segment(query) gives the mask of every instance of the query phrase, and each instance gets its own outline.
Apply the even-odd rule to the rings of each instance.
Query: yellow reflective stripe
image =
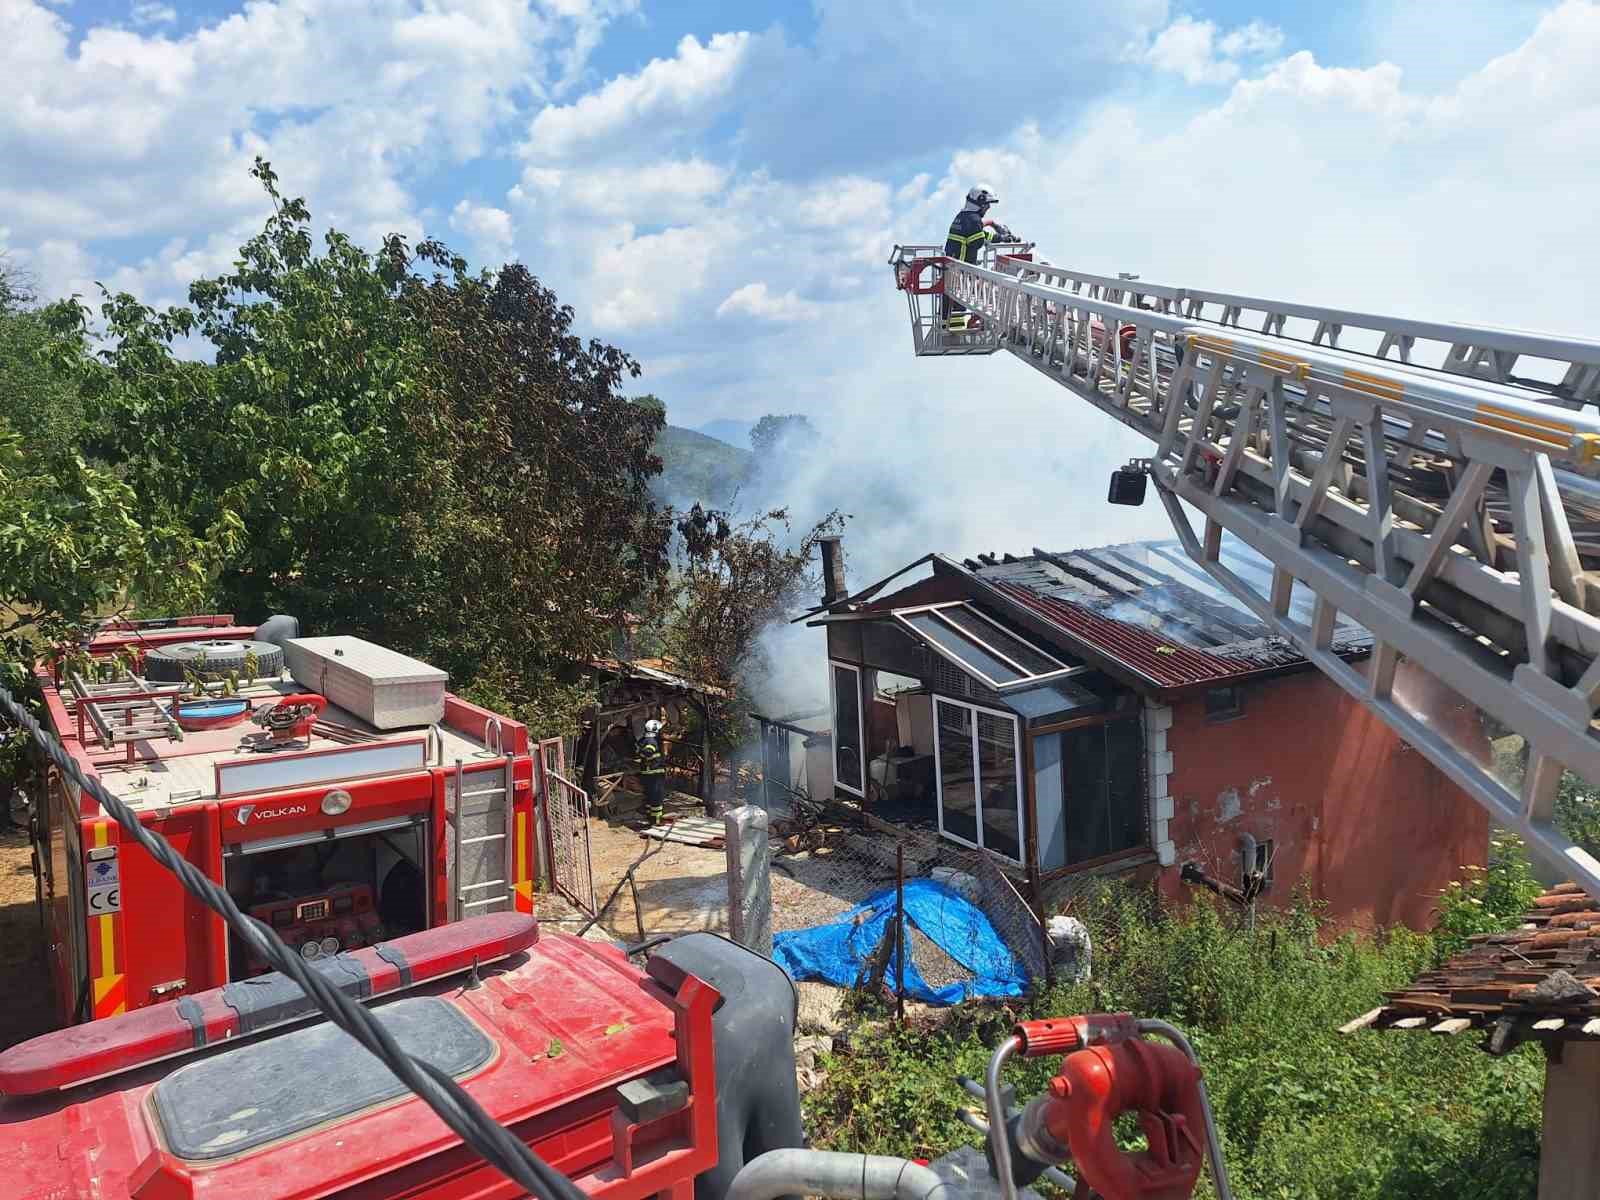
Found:
[[[1258,352],[1260,363],[1264,368],[1289,375],[1293,378],[1304,380],[1309,377],[1310,369],[1309,363],[1296,361],[1285,355],[1263,350]]]
[[[1221,357],[1231,357],[1233,352],[1233,344],[1229,339],[1198,334],[1190,334],[1187,340],[1188,348],[1192,350],[1204,350]]]
[[[526,814],[518,810],[515,815],[515,881],[519,886],[528,879],[526,844]]]
[[[1346,387],[1378,398],[1397,401],[1403,399],[1405,390],[1403,383],[1389,378],[1346,369],[1343,373],[1343,381]]]
[[[1573,425],[1556,419],[1520,413],[1481,402],[1476,410],[1480,423],[1557,449],[1569,446],[1575,432]],[[1584,454],[1592,453],[1586,444],[1579,453]]]

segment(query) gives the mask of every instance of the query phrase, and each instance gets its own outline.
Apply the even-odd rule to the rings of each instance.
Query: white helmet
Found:
[[[998,196],[988,186],[975,186],[968,191],[966,198],[968,204],[979,206],[986,206],[998,203]]]
[[[646,736],[651,736],[658,735],[662,729],[662,725],[661,721],[655,719],[651,719],[646,721],[643,728]]]

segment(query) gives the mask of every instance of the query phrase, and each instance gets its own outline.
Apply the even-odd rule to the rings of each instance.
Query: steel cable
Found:
[[[28,734],[57,768],[97,802],[130,838],[179,879],[186,890],[223,918],[228,927],[312,998],[326,1017],[365,1047],[430,1107],[449,1128],[484,1159],[539,1200],[586,1200],[586,1193],[534,1154],[522,1141],[488,1115],[452,1077],[426,1061],[407,1054],[368,1009],[342,993],[276,936],[270,927],[242,912],[229,894],[178,853],[164,837],[144,827],[132,810],[83,770],[56,738],[46,732],[9,690],[0,685],[0,710]]]

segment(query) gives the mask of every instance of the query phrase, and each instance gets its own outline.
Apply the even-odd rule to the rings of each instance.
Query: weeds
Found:
[[[1189,1033],[1202,1059],[1238,1197],[1514,1197],[1534,1195],[1543,1061],[1531,1046],[1498,1060],[1483,1053],[1476,1038],[1371,1032],[1340,1036],[1338,1027],[1438,960],[1441,950],[1479,927],[1501,927],[1525,905],[1532,880],[1514,845],[1499,846],[1489,868],[1471,875],[1441,898],[1441,937],[1397,929],[1374,936],[1329,937],[1315,907],[1305,899],[1244,929],[1233,912],[1199,902],[1178,913],[1162,912],[1149,896],[1113,885],[1074,906],[1095,935],[1098,978],[1083,985],[1058,987],[1018,1008],[968,1007],[933,1029],[903,1031],[868,1018],[839,1044],[823,1087],[807,1099],[813,1143],[826,1148],[931,1156],[977,1138],[955,1115],[969,1100],[954,1083],[957,1074],[979,1077],[994,1046],[1018,1016],[1118,1009],[1171,1020]],[[1027,1062],[1008,1073],[1023,1097],[1042,1091],[1050,1066]]]

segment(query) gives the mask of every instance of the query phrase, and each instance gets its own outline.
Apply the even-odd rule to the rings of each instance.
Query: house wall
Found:
[[[1437,894],[1466,865],[1486,862],[1488,815],[1425,759],[1331,681],[1314,672],[1302,672],[1246,687],[1242,716],[1208,722],[1202,694],[1173,702],[1171,727],[1166,731],[1171,807],[1164,831],[1172,843],[1175,864],[1159,873],[1162,893],[1180,903],[1194,890],[1179,880],[1179,866],[1191,860],[1221,879],[1237,884],[1241,874],[1240,835],[1274,840],[1274,883],[1266,901],[1286,904],[1298,882],[1306,878],[1337,924],[1362,927],[1402,923],[1418,929],[1429,927]],[[1476,728],[1476,718],[1445,695],[1433,709],[1440,719]],[[1152,796],[1157,831],[1165,803]],[[1413,678],[1396,687],[1397,692],[1419,687]]]

